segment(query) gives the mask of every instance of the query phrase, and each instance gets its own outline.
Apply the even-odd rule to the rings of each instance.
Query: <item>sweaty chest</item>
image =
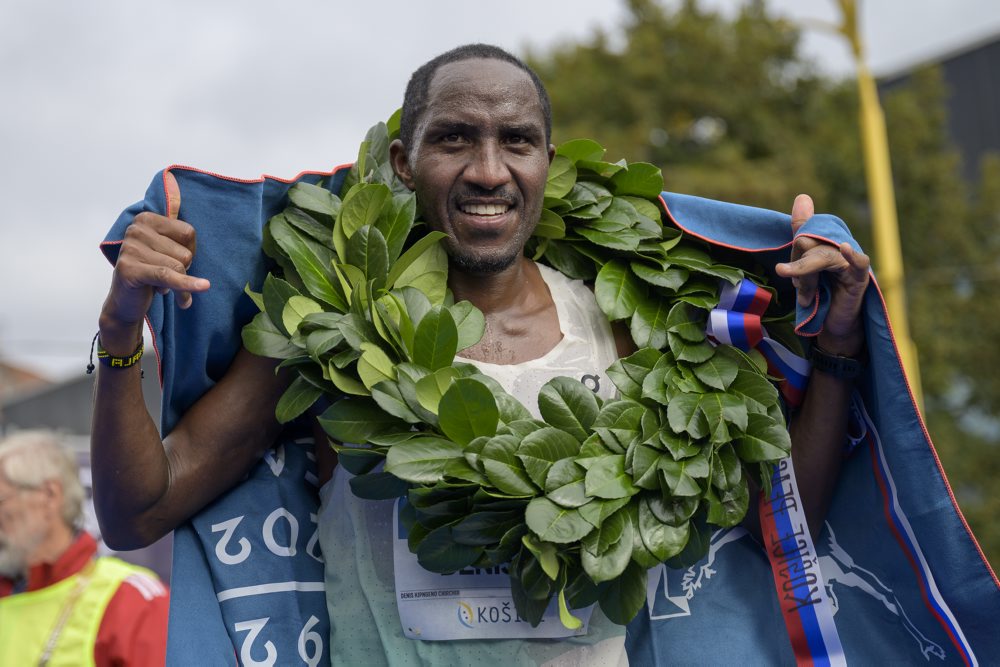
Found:
[[[563,337],[556,308],[552,306],[527,315],[495,314],[487,317],[484,334],[479,343],[463,351],[460,355],[468,359],[495,364],[516,364],[543,356],[555,347]]]

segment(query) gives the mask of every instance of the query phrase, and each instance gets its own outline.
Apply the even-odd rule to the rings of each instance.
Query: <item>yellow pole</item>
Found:
[[[838,29],[850,42],[857,68],[860,126],[867,185],[872,216],[875,263],[880,287],[885,300],[902,363],[918,406],[922,409],[922,396],[917,354],[909,332],[907,314],[903,265],[885,121],[874,79],[866,66],[858,22],[856,0],[837,0],[842,13],[842,22]]]

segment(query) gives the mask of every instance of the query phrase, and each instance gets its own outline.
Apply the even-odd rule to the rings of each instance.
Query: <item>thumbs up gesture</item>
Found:
[[[171,291],[175,293],[177,305],[184,310],[191,306],[194,293],[206,291],[211,286],[208,280],[186,274],[196,252],[196,235],[194,227],[178,219],[182,196],[177,181],[170,172],[164,172],[164,183],[167,201],[167,216],[150,212],[140,213],[126,230],[115,267],[110,290],[102,308],[100,323],[102,346],[112,354],[129,354],[135,347],[145,314],[149,307],[154,293],[166,294]]]

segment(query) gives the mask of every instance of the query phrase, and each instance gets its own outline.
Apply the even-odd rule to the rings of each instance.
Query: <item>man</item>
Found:
[[[72,455],[61,447],[53,435],[45,432],[21,432],[0,441],[0,665],[49,664],[144,665],[164,664],[168,602],[167,590],[151,572],[111,557],[97,557],[95,539],[81,529],[84,493]]]
[[[461,354],[489,372],[547,359],[567,337],[554,284],[522,251],[540,215],[548,166],[553,156],[548,99],[537,77],[520,61],[494,47],[475,45],[452,51],[419,68],[406,91],[400,139],[390,146],[393,167],[404,184],[417,192],[422,214],[430,227],[448,233],[449,285],[457,300],[468,299],[485,314],[487,329],[481,341]],[[136,368],[102,368],[96,394],[93,449],[96,505],[109,544],[132,548],[153,541],[195,513],[244,476],[280,433],[273,409],[288,380],[269,360],[256,358],[240,350],[225,376],[183,416],[162,443],[142,404]],[[196,250],[194,229],[177,219],[181,193],[168,175],[168,216],[142,212],[127,230],[100,322],[101,345],[111,357],[127,358],[137,349],[143,318],[155,292],[174,291],[180,308],[191,306],[193,294],[209,290],[208,281],[187,274]],[[342,610],[360,596],[371,606],[361,611],[378,623],[395,610],[385,608],[386,581],[354,570],[342,558],[354,534],[335,534],[348,521],[366,539],[365,511],[355,506],[339,471],[319,518],[327,564],[327,593],[334,622],[333,650],[349,645],[341,659],[359,661],[366,650],[433,662],[470,661],[477,653],[484,659],[544,662],[551,652],[521,651],[516,641],[493,645],[457,642],[454,654],[440,642],[400,642],[399,627],[367,633],[336,628],[348,620]],[[821,525],[839,467],[851,382],[818,372],[791,426],[794,456],[812,529]],[[850,357],[860,353],[864,340],[858,316],[868,277],[868,258],[845,245],[840,248],[808,239],[798,240],[790,263],[779,265],[778,273],[796,283],[801,303],[811,303],[821,271],[832,276],[833,298],[819,345],[829,354]],[[609,630],[599,658],[616,662],[623,657],[623,629]],[[800,196],[792,207],[793,230],[812,216],[812,201]],[[390,557],[374,548],[352,556],[361,565]],[[378,515],[380,530],[392,525]]]

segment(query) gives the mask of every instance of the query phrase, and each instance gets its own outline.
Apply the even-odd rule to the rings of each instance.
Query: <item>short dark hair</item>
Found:
[[[491,59],[509,63],[527,73],[535,86],[541,104],[545,126],[546,144],[551,141],[551,105],[546,89],[537,74],[525,62],[499,47],[480,43],[475,43],[457,47],[437,56],[420,67],[412,74],[405,92],[400,122],[400,138],[407,151],[410,149],[416,127],[427,106],[429,86],[438,69],[444,65],[474,59]]]

